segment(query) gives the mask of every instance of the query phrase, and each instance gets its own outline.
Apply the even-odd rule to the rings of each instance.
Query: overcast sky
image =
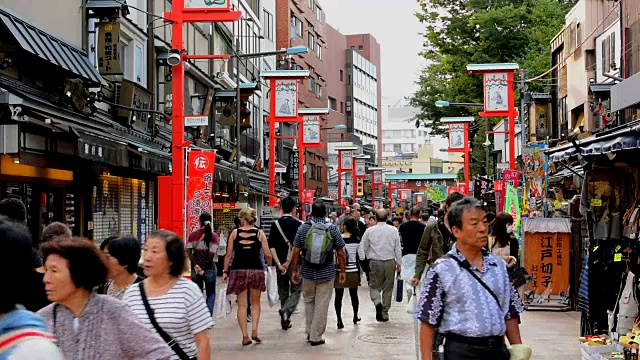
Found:
[[[384,107],[405,103],[404,98],[413,94],[417,87],[415,83],[420,70],[426,62],[418,55],[422,48],[422,37],[423,27],[415,16],[415,12],[420,9],[416,0],[318,0],[326,14],[326,22],[344,34],[371,33],[377,40],[381,47],[382,93],[382,102]],[[434,138],[434,155],[439,158],[448,159],[447,153],[439,153],[438,149],[447,147],[447,139],[439,138]]]

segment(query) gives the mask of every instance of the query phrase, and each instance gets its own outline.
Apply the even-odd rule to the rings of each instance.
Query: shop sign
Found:
[[[230,9],[230,0],[185,0],[184,5],[185,9],[194,9],[221,10],[225,10]]]
[[[359,178],[357,180],[357,189],[356,196],[364,196],[364,183],[363,179]]]
[[[406,180],[391,180],[391,183],[392,187],[396,188],[400,188],[407,187],[408,185],[408,181]]]
[[[118,50],[120,30],[120,24],[111,22],[107,23],[98,23],[98,63],[99,73],[102,75],[121,75],[122,73],[119,60],[120,58]]]
[[[321,146],[320,134],[321,128],[320,116],[316,115],[311,116],[304,116],[303,125],[303,144],[306,146]]]
[[[339,152],[341,157],[341,170],[351,170],[353,169],[353,165],[352,161],[353,157],[353,151],[349,150],[347,151],[341,151]]]
[[[235,209],[236,207],[236,203],[232,202],[230,203],[214,203],[213,205],[213,209],[218,209],[216,210],[223,209]]]
[[[416,197],[416,204],[422,204],[423,202],[423,194],[417,194]]]
[[[504,170],[503,173],[503,179],[505,183],[509,184],[515,188],[518,188],[520,184],[519,184],[521,176],[521,172],[516,170]]]
[[[303,197],[301,202],[305,202],[309,203],[313,201],[315,197],[315,190],[307,189],[305,189],[302,193]]]
[[[524,192],[523,208],[529,215],[529,217],[544,217],[544,202],[546,198],[547,188],[547,172],[548,168],[547,161],[547,156],[544,154],[545,144],[536,144],[525,147],[524,158],[525,177]]]
[[[484,98],[485,112],[503,112],[509,110],[508,92],[509,90],[508,77],[508,73],[484,73]]]
[[[119,104],[129,108],[134,108],[138,110],[118,109],[118,117],[126,119],[125,125],[131,126],[135,129],[145,133],[150,132],[153,122],[149,120],[149,114],[147,110],[151,109],[152,94],[147,90],[138,84],[127,80],[122,80],[121,91],[119,100]]]
[[[355,159],[355,172],[356,177],[366,177],[366,163],[365,159]]]
[[[275,117],[293,117],[297,116],[297,98],[298,84],[297,80],[285,79],[277,79],[275,82]]]
[[[465,149],[464,137],[465,139],[465,123],[450,123],[449,126],[449,149]]]
[[[458,184],[457,191],[462,194],[465,195],[469,194],[468,193],[468,185],[465,183],[460,183],[462,184]]]
[[[457,191],[457,189],[458,188],[451,186],[447,188],[447,195],[450,195]]]
[[[412,191],[408,190],[400,190],[400,199],[401,201],[405,201],[409,199],[410,193]]]
[[[187,207],[186,219],[187,223],[185,227],[186,232],[185,236],[200,228],[199,219],[200,214],[204,212],[211,213],[213,209],[212,196],[213,181],[216,156],[215,151],[193,150],[188,152],[187,176],[188,176],[186,197]]]
[[[531,277],[531,282],[525,286],[525,290],[532,290],[536,294],[541,294],[550,289],[550,295],[559,295],[566,290],[569,286],[571,264],[570,261],[570,255],[571,233],[554,233],[544,232],[528,233],[527,231],[524,246],[524,267]]]
[[[187,126],[207,126],[209,123],[209,116],[207,115],[189,115],[184,117],[184,125]]]
[[[298,151],[292,151],[290,154],[289,161],[289,165],[288,169],[289,173],[289,178],[291,181],[295,181],[299,180],[299,158]]]

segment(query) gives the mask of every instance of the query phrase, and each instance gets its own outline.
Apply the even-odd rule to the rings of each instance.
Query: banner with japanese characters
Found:
[[[504,211],[512,216],[514,220],[514,228],[513,232],[516,237],[520,240],[521,216],[521,210],[518,195],[517,189],[509,183],[505,183],[505,194]]]
[[[202,212],[212,213],[213,209],[212,193],[214,172],[216,155],[215,151],[195,150],[188,151],[187,178],[187,186],[186,197],[187,207],[185,231],[187,236],[196,230],[200,228],[199,217]]]
[[[571,234],[562,232],[558,233],[539,232],[533,233],[527,233],[524,245],[524,264],[526,271],[531,275],[531,281],[526,286],[526,290],[533,290],[535,294],[542,294],[550,287],[550,295],[560,295],[561,292],[567,292],[569,288],[570,276],[570,248]]]

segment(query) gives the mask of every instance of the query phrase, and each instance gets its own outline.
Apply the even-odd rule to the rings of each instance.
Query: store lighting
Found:
[[[224,194],[223,192],[222,197],[229,197],[229,194],[225,193]]]
[[[18,155],[14,155],[13,157],[12,155],[12,159],[15,164],[20,164],[20,159]]]

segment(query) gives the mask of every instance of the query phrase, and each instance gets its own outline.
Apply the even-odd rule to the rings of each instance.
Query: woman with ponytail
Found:
[[[200,216],[200,229],[195,230],[190,234],[187,248],[191,265],[191,271],[192,279],[202,291],[203,285],[206,292],[206,302],[210,312],[212,314],[215,301],[216,275],[217,277],[216,264],[218,260],[218,251],[220,243],[218,235],[213,232],[212,223],[212,216],[204,211]]]

